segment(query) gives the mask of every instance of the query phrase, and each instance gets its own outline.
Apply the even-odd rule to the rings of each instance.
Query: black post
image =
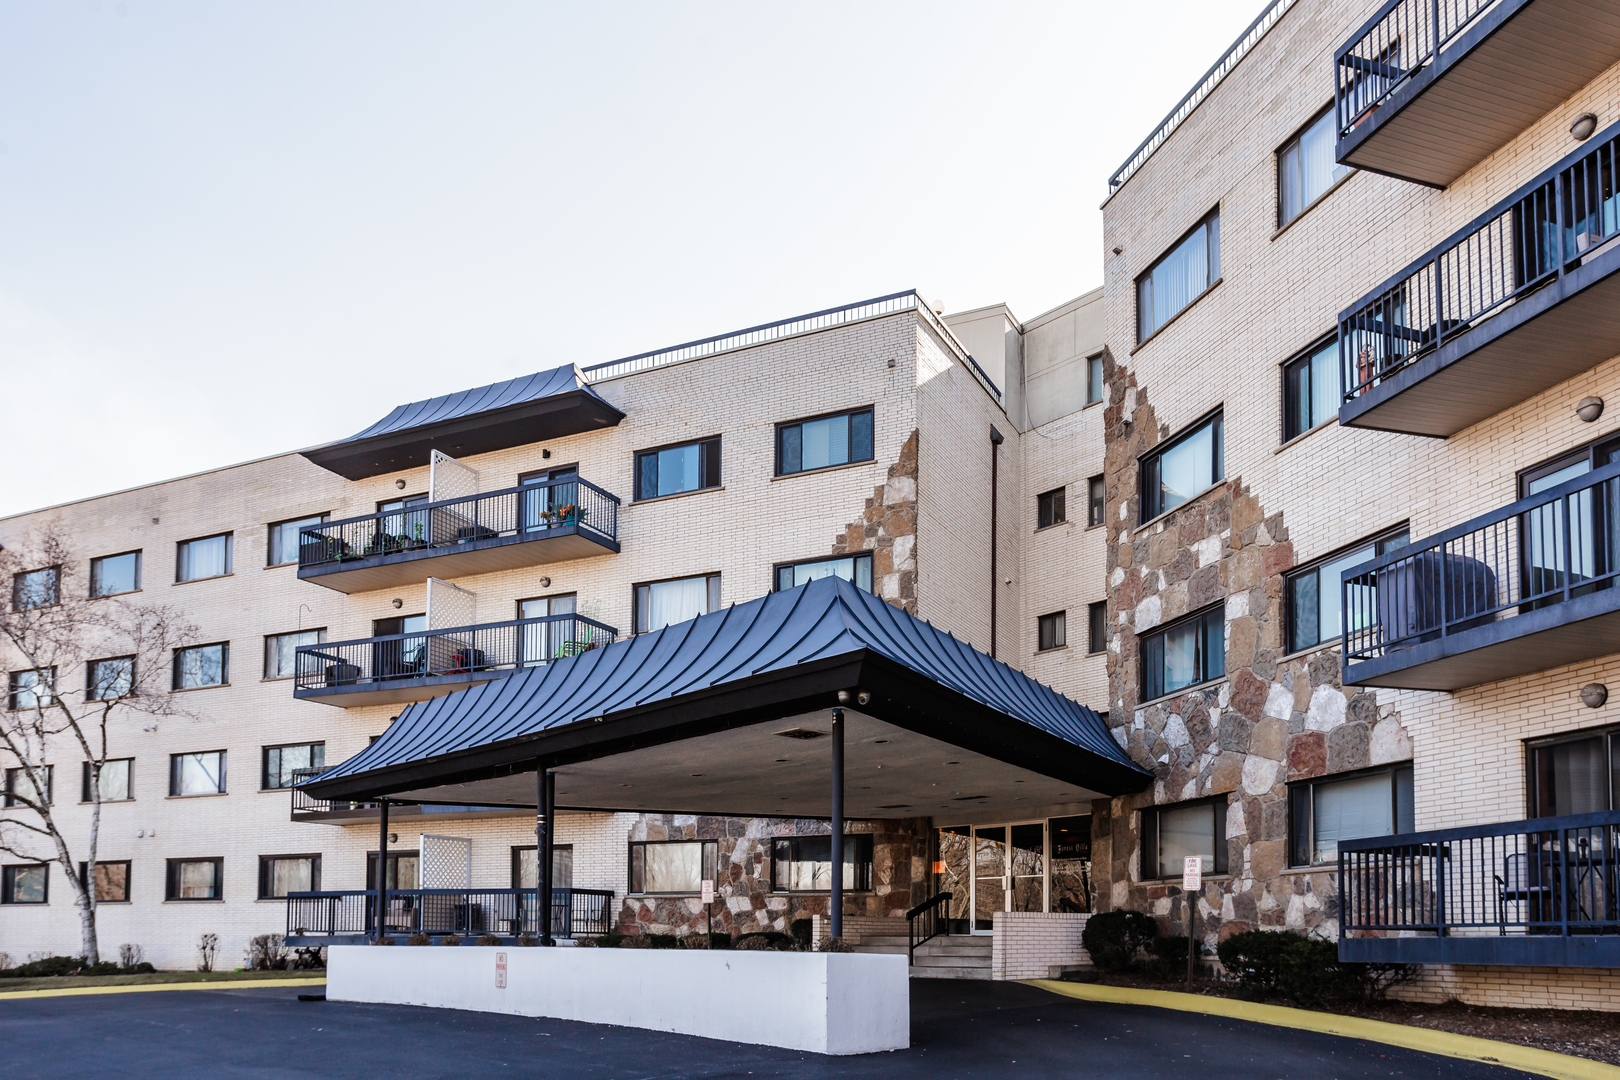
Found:
[[[833,939],[842,938],[844,798],[844,712],[836,707],[832,712],[832,765],[830,858],[831,870],[829,914],[830,934]]]
[[[540,769],[540,806],[538,815],[537,876],[539,907],[538,916],[541,921],[539,942],[543,946],[555,946],[555,941],[552,936],[551,913],[553,885],[552,878],[552,865],[554,838],[555,794],[555,777],[548,769]]]
[[[379,801],[380,819],[380,833],[379,854],[376,871],[377,916],[376,923],[376,940],[381,941],[386,933],[386,921],[387,893],[386,873],[389,842],[389,801],[383,798]]]

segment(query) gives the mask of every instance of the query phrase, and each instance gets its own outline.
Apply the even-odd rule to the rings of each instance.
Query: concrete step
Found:
[[[914,967],[910,969],[910,976],[916,978],[945,979],[957,979],[990,980],[991,976],[990,968],[986,966],[982,968],[924,968]]]

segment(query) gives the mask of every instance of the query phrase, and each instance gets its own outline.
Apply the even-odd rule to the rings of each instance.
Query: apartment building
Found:
[[[431,861],[449,859],[460,885],[495,890],[536,886],[535,810],[395,804],[383,847],[376,804],[315,800],[291,787],[358,753],[408,707],[820,577],[839,576],[1100,711],[1108,696],[1103,634],[1101,290],[1023,324],[1002,306],[944,318],[907,292],[583,369],[569,366],[398,408],[352,439],[0,519],[0,545],[22,551],[52,530],[70,546],[69,570],[40,565],[12,584],[17,605],[52,596],[57,584],[171,607],[196,627],[195,643],[172,656],[175,712],[156,721],[133,711],[113,721],[111,782],[103,777],[99,927],[104,955],[129,941],[160,966],[189,967],[201,934],[219,934],[221,963],[236,964],[252,935],[289,931],[287,892],[375,888],[410,889],[429,882]],[[579,809],[560,791],[552,882],[607,899],[606,922],[671,932],[712,918],[716,929],[779,930],[826,909],[828,841],[825,821],[678,816],[632,802]],[[1029,807],[1019,826],[958,816],[852,823],[849,912],[891,918],[932,892],[938,833],[1030,847],[1046,882],[1055,842],[1083,882],[1089,802]],[[5,858],[0,950],[19,958],[79,949],[74,893],[43,845],[36,860]],[[61,739],[47,753],[57,779],[50,796],[75,852],[84,848],[90,808],[77,806],[82,753]],[[987,886],[976,899],[965,862],[958,923],[981,933],[1015,901]],[[28,708],[41,678],[9,656],[10,709]],[[699,910],[697,878],[713,878],[723,868],[716,908]],[[1018,902],[1039,912],[1058,902],[1047,884]],[[1090,905],[1085,885],[1061,901],[1067,911]],[[67,693],[81,674],[56,671],[53,685]],[[19,821],[32,811],[10,804],[0,813]]]
[[[1094,844],[1100,900],[1184,926],[1183,857],[1206,860],[1194,914],[1204,943],[1257,926],[1337,936],[1345,959],[1426,964],[1415,994],[1486,1004],[1619,1009],[1620,715],[1606,688],[1618,680],[1614,442],[1620,419],[1620,306],[1616,168],[1620,145],[1620,10],[1606,3],[1524,0],[1439,6],[1407,0],[1276,0],[1111,180],[1104,212],[1109,724],[1134,761],[1156,774],[1151,788],[1098,806]]]

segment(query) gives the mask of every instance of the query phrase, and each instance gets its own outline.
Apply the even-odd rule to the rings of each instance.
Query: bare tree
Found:
[[[0,852],[35,862],[57,862],[72,887],[80,915],[83,957],[88,964],[100,961],[96,925],[98,851],[105,769],[109,756],[109,732],[177,712],[168,683],[173,650],[193,643],[196,631],[175,609],[127,602],[80,578],[79,562],[59,531],[49,526],[22,543],[0,551],[0,585],[11,590],[0,614],[0,655],[9,674],[7,710],[0,711],[0,761],[5,761],[6,805],[22,810],[0,816]],[[83,833],[52,804],[52,758],[67,753],[83,758],[89,819],[88,835],[79,853],[87,870],[81,880],[69,836]]]

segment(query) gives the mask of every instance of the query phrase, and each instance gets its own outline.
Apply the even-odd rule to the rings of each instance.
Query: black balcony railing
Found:
[[[524,537],[538,540],[563,530],[578,531],[616,541],[619,498],[578,477],[541,484],[528,485],[461,498],[428,503],[307,527],[300,534],[299,563],[300,569],[428,550],[442,550],[490,540]]]
[[[354,811],[374,811],[380,809],[376,802],[361,802],[349,800],[331,800],[315,798],[299,786],[329,771],[333,765],[320,768],[306,768],[292,770],[291,777],[293,785],[290,789],[292,818],[297,819],[302,816]],[[395,807],[409,804],[393,803]]]
[[[1496,0],[1389,0],[1336,53],[1336,100],[1339,135],[1341,139],[1367,120],[1418,73],[1436,60],[1440,51],[1496,4]]]
[[[616,639],[617,629],[576,614],[562,614],[529,619],[408,633],[300,647],[295,656],[295,691],[376,687],[436,677],[464,676],[470,681],[488,673],[535,667],[605,646]]]
[[[1599,247],[1620,234],[1620,197],[1616,196],[1620,162],[1620,124],[1608,129],[1590,148],[1577,151],[1488,210],[1339,315],[1339,339],[1345,400],[1354,400],[1421,357],[1576,268]]]
[[[1346,661],[1375,659],[1450,635],[1510,619],[1613,587],[1620,572],[1620,465],[1614,463],[1347,570],[1342,575],[1343,648]]]
[[[493,934],[506,937],[539,933],[535,889],[388,889],[385,927],[390,934],[472,935]],[[288,893],[286,934],[287,938],[357,937],[375,933],[377,920],[377,890],[348,890]],[[554,937],[594,936],[611,932],[616,914],[611,890],[556,888],[552,890],[551,933]]]
[[[1426,961],[1449,957],[1464,962],[1536,963],[1573,955],[1566,938],[1610,938],[1584,950],[1589,960],[1609,967],[1620,958],[1620,907],[1620,810],[1339,842],[1341,954],[1345,942],[1359,939],[1348,958]]]

